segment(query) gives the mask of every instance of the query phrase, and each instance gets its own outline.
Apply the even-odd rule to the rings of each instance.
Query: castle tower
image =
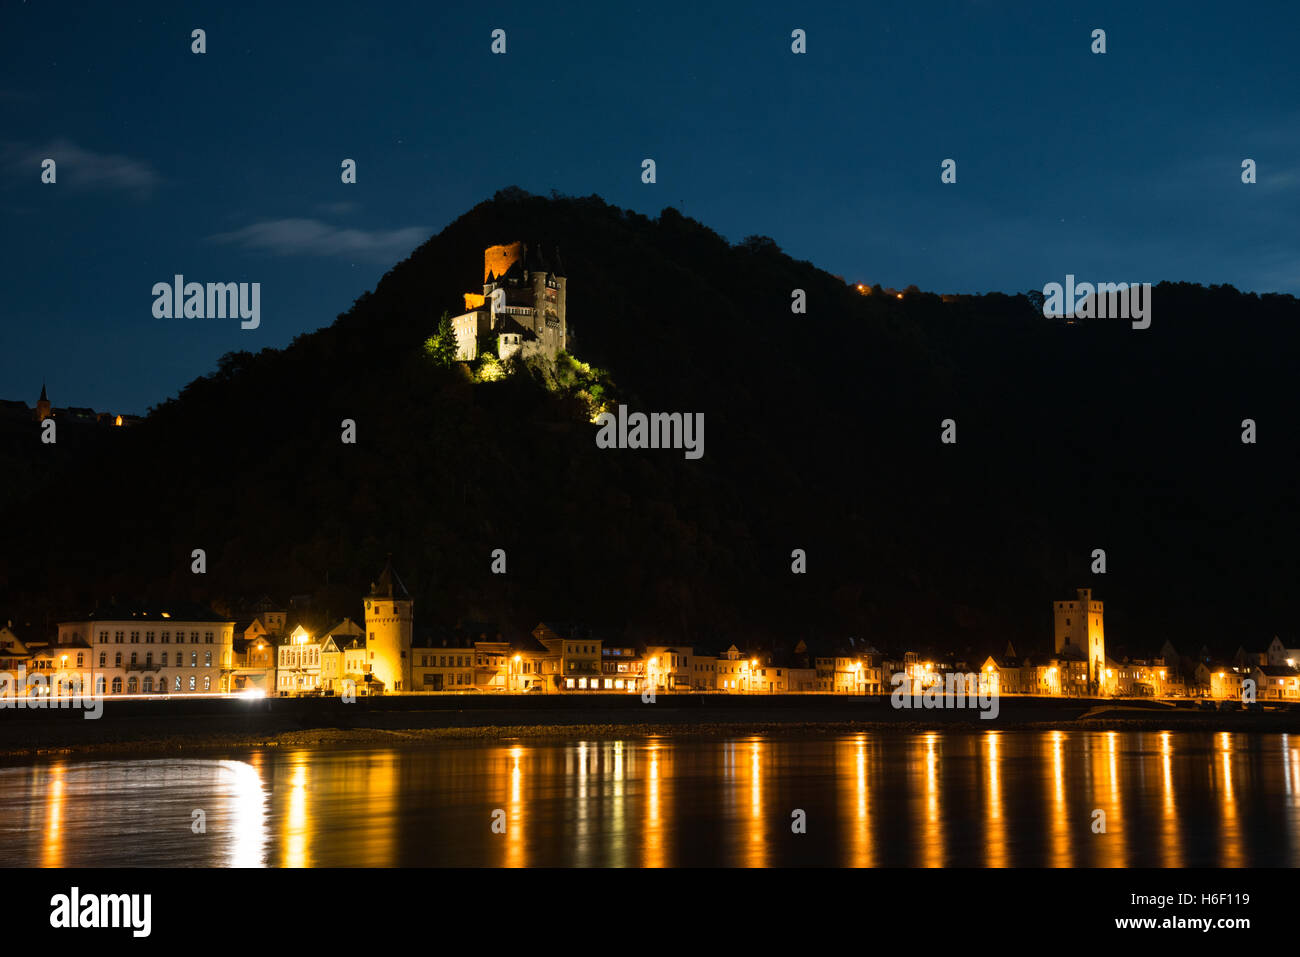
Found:
[[[43,381],[40,398],[37,403],[36,410],[37,419],[42,422],[51,415],[51,404],[47,397],[45,384]]]
[[[1102,602],[1092,600],[1090,588],[1078,588],[1075,601],[1059,601],[1054,603],[1055,633],[1055,650],[1058,655],[1068,655],[1088,662],[1088,691],[1093,694],[1101,693],[1105,664],[1104,639],[1104,611]]]
[[[411,690],[412,599],[392,567],[391,557],[365,600],[366,639],[367,659],[371,673],[379,681],[383,683],[385,692],[402,692]]]
[[[484,284],[489,283],[491,277],[499,278],[504,276],[517,264],[522,265],[526,252],[526,246],[521,240],[513,243],[486,247],[484,254]]]

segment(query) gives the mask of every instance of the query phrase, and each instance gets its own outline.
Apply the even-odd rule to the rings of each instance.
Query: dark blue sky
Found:
[[[331,321],[426,237],[502,187],[592,195],[651,215],[671,204],[735,241],[755,232],[773,237],[787,252],[852,280],[949,292],[1024,291],[1073,273],[1086,280],[1227,282],[1248,290],[1300,293],[1300,95],[1297,4],[958,2],[843,3],[532,4],[315,3],[308,14],[261,4],[4,2],[0,19],[0,397],[34,401],[45,377],[55,404],[144,413],[231,350],[277,346]],[[242,332],[236,320],[155,320],[151,287],[178,272],[193,280],[261,282],[262,327]],[[58,184],[40,184],[40,158],[59,161]],[[958,184],[940,184],[940,161],[958,160]],[[339,182],[343,157],[359,162],[356,186]],[[507,30],[507,55],[489,53],[491,30]],[[1258,185],[1240,183],[1244,157],[1258,161]],[[808,54],[789,52],[793,28],[807,30]],[[1089,52],[1093,27],[1107,30],[1107,54]],[[642,158],[657,160],[658,183],[640,183]],[[207,54],[190,53],[192,28],[207,30]]]

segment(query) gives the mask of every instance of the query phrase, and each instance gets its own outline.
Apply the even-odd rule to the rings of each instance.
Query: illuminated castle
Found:
[[[498,358],[542,356],[552,360],[567,346],[566,280],[557,248],[549,261],[538,245],[516,242],[509,244],[492,246],[485,249],[482,293],[464,293],[466,312],[452,320],[457,342],[457,361],[471,361],[479,355],[481,344],[490,343],[496,347]]]

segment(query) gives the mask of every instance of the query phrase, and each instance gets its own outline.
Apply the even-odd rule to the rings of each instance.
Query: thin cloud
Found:
[[[40,148],[19,144],[10,145],[4,152],[9,167],[17,174],[25,171],[34,178],[39,177],[43,159],[55,159],[58,183],[75,189],[148,192],[162,182],[159,174],[146,162],[122,155],[97,152],[80,147],[68,140],[57,140],[48,145]]]
[[[413,226],[392,230],[367,230],[337,227],[315,219],[289,218],[258,222],[234,231],[210,236],[211,241],[274,254],[328,257],[350,257],[389,262],[406,255],[430,235],[429,227]]]

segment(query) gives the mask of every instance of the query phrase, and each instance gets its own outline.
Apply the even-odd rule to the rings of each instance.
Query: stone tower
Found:
[[[1088,661],[1088,683],[1090,693],[1096,694],[1100,692],[1105,665],[1104,636],[1104,610],[1102,602],[1092,600],[1090,588],[1078,588],[1075,601],[1054,602],[1055,634],[1055,650],[1058,655],[1066,655]]]
[[[366,639],[367,658],[370,670],[375,679],[383,683],[385,693],[411,691],[412,599],[392,567],[391,557],[365,600]]]
[[[47,397],[46,388],[44,381],[42,387],[41,394],[36,407],[36,412],[37,420],[42,422],[51,415],[51,404]]]

